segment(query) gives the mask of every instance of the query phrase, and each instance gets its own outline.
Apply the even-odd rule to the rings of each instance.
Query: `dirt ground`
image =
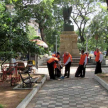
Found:
[[[107,83],[108,83],[108,74],[104,73],[100,74],[96,74],[101,78]]]
[[[19,103],[29,94],[32,89],[28,90],[13,90],[13,87],[15,86],[10,86],[10,81],[3,81],[5,82],[0,82],[0,105],[5,106],[2,108],[16,108]],[[42,79],[43,75],[36,75],[34,76],[39,77],[39,81]]]

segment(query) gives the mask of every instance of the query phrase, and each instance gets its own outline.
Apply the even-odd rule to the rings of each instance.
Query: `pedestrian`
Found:
[[[15,56],[15,57],[11,59],[11,63],[9,64],[9,68],[7,68],[8,74],[12,74],[16,75],[17,71],[17,67],[16,67],[18,63],[17,64],[17,60],[18,56]]]
[[[59,62],[58,60],[58,65],[56,65],[55,72],[55,77],[59,78],[61,75],[61,68],[62,70],[61,60],[62,59],[58,58]]]
[[[79,65],[75,74],[75,77],[85,77],[85,70],[87,62],[87,56],[88,55],[84,54],[84,50],[82,50],[81,53],[80,62],[79,60]]]
[[[60,58],[60,53],[58,52],[54,54],[52,54],[52,57],[55,57]]]
[[[87,55],[87,64],[89,61],[89,53],[87,52],[84,53]]]
[[[65,68],[65,72],[64,77],[67,76],[68,79],[70,75],[70,68],[72,60],[72,57],[70,53],[69,52],[65,52],[63,55],[63,60]]]
[[[59,63],[57,62],[59,61],[58,58],[54,57],[53,57],[51,58],[47,61],[47,65],[49,73],[50,79],[55,79],[54,70],[54,66]]]
[[[102,73],[101,64],[103,59],[103,55],[99,50],[97,47],[96,51],[96,55],[95,59],[96,63],[95,74]]]
[[[59,77],[58,73],[60,73],[58,68],[57,67],[55,63],[54,65],[55,73],[55,77],[59,78],[57,77]],[[58,52],[54,54],[52,54],[52,58],[53,57],[59,58],[58,59],[60,62],[60,53]],[[59,61],[58,64],[60,63]]]
[[[18,56],[15,56],[15,57],[11,59],[11,66],[17,66],[17,62]]]

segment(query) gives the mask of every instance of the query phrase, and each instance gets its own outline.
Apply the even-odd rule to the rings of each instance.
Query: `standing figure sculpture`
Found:
[[[63,9],[63,13],[64,23],[64,31],[74,31],[74,26],[70,24],[73,22],[70,20],[70,18],[72,10],[72,6],[70,7],[66,6],[68,7],[64,7]]]
[[[72,21],[70,19],[71,12],[72,10],[72,6],[70,7],[64,7],[63,10],[63,14],[64,22],[65,24],[69,24],[70,25]]]

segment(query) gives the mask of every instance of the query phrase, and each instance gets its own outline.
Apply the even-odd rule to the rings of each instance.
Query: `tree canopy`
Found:
[[[104,51],[107,46],[107,10],[106,6],[102,5],[102,2],[106,4],[104,0],[75,0],[77,1],[69,0],[42,0],[38,1],[32,0],[2,0],[0,3],[0,31],[0,44],[1,46],[0,51],[2,55],[7,54],[12,55],[12,52],[15,53],[19,52],[26,53],[28,52],[28,50],[34,53],[39,53],[41,48],[39,47],[34,43],[30,41],[30,39],[37,38],[35,30],[31,27],[28,24],[31,18],[34,18],[35,22],[39,24],[39,27],[41,35],[41,39],[45,41],[49,46],[49,50],[54,51],[54,48],[56,39],[56,35],[57,35],[58,45],[58,49],[59,47],[59,36],[61,32],[63,29],[63,7],[67,6],[72,6],[72,10],[71,17],[72,22],[77,25],[78,31],[77,29],[78,37],[78,43],[79,47],[81,46],[85,47],[86,40],[86,36],[89,30],[89,44],[92,44],[93,41],[96,41],[94,46],[101,46]],[[6,5],[10,4],[13,5],[13,8],[10,13],[6,6]],[[105,38],[101,45],[99,39],[101,40],[101,38]],[[96,36],[98,36],[98,40],[95,40]],[[105,45],[105,48],[102,47]]]

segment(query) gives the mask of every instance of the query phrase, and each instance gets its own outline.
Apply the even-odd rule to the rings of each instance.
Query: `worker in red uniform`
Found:
[[[79,63],[79,68],[78,66],[77,70],[75,74],[75,77],[85,77],[85,67],[87,63],[87,56],[88,55],[84,54],[84,50],[82,50],[81,53],[81,55]]]
[[[52,57],[55,57],[60,58],[60,53],[58,51],[56,54],[52,54]]]
[[[70,68],[72,60],[72,57],[70,53],[69,52],[65,52],[63,56],[63,60],[65,67],[65,71],[64,78],[66,75],[68,79],[70,75]]]
[[[54,70],[55,67],[56,69],[56,64],[58,64],[58,59],[59,58],[54,57],[50,58],[47,62],[47,65],[49,73],[50,79],[55,79]]]
[[[101,65],[102,59],[103,61],[103,56],[101,52],[100,52],[98,48],[96,50],[96,55],[95,59],[96,63],[95,74],[102,73]]]

